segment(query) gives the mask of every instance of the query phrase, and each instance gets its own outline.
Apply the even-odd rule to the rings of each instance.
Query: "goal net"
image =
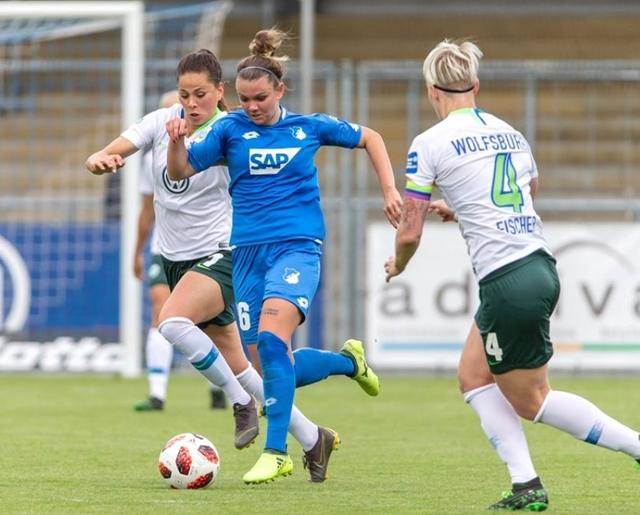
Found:
[[[0,2],[0,180],[0,370],[94,371],[119,372],[128,377],[141,373],[144,318],[143,287],[131,274],[139,203],[138,183],[140,156],[129,158],[123,174],[94,177],[83,166],[88,155],[101,148],[144,113],[155,108],[162,93],[174,86],[176,60],[198,43],[216,49],[230,2],[218,2],[145,12],[143,1],[79,2]]]

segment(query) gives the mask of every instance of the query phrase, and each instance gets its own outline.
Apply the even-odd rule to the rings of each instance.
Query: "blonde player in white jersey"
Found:
[[[216,120],[225,115],[221,66],[214,54],[206,49],[186,55],[178,65],[177,74],[180,103],[148,114],[103,149],[90,157],[85,165],[95,175],[112,172],[124,164],[124,158],[143,148],[152,147],[154,168],[154,204],[159,246],[168,280],[173,289],[160,314],[159,331],[187,357],[196,369],[215,384],[221,386],[234,406],[236,421],[236,448],[247,447],[257,436],[257,418],[253,399],[246,392],[263,402],[263,386],[261,377],[246,359],[233,318],[233,291],[231,285],[231,263],[228,245],[231,220],[231,205],[228,191],[229,175],[226,167],[215,166],[216,170],[180,181],[170,181],[166,169],[167,121],[177,117],[185,117],[189,130],[188,143],[204,136]],[[312,422],[294,407],[288,429],[304,449],[312,481],[324,481],[332,447],[326,443],[326,431]],[[212,340],[221,351],[219,356]]]
[[[395,255],[385,263],[386,281],[402,273],[419,245],[427,211],[437,212],[445,221],[457,219],[479,284],[480,305],[462,353],[458,373],[460,387],[465,399],[479,415],[482,428],[509,470],[513,486],[491,509],[542,511],[548,507],[548,496],[533,466],[519,417],[553,426],[583,441],[627,454],[637,460],[640,456],[639,434],[608,416],[586,399],[573,394],[549,389],[547,364],[553,352],[549,334],[549,320],[559,296],[560,286],[553,258],[543,234],[540,219],[534,210],[532,200],[537,188],[537,168],[529,146],[522,134],[500,119],[476,108],[475,98],[479,90],[478,65],[483,53],[474,43],[443,40],[428,54],[423,67],[428,96],[440,122],[414,139],[408,154],[406,174],[407,180],[402,219],[396,236]],[[446,201],[429,202],[435,185]]]

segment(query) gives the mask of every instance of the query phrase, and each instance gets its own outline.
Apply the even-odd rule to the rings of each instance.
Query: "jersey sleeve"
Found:
[[[353,148],[357,146],[360,141],[362,134],[362,130],[360,126],[354,123],[350,123],[332,116],[320,113],[317,113],[311,116],[315,126],[318,137],[322,145],[335,146],[346,148]]]
[[[416,199],[428,201],[431,197],[435,175],[428,161],[425,145],[416,138],[412,143],[407,156],[407,163],[405,172],[406,178],[406,182],[405,195]]]
[[[152,151],[147,151],[143,156],[142,168],[142,172],[140,176],[139,186],[139,190],[142,195],[149,195],[153,194],[153,155]]]
[[[160,109],[147,114],[139,121],[133,124],[120,135],[128,140],[139,149],[146,149],[152,147],[155,135],[159,133],[158,130],[164,130],[164,122],[166,109]]]
[[[226,117],[206,128],[203,134],[199,134],[191,143],[187,150],[189,163],[195,172],[200,172],[209,168],[220,162],[224,156],[224,142],[226,139],[226,129],[228,125]]]

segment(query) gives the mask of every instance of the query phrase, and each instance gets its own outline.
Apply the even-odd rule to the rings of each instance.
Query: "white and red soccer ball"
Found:
[[[195,489],[206,488],[215,480],[219,470],[220,457],[213,443],[203,436],[193,433],[182,433],[171,438],[165,445],[160,453],[158,465],[161,476],[174,489]]]

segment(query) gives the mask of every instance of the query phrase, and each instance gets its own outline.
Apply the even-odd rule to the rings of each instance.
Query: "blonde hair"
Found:
[[[238,75],[247,80],[255,80],[266,74],[276,87],[282,81],[285,73],[283,62],[287,61],[289,57],[285,55],[275,55],[280,48],[291,36],[287,33],[276,29],[260,30],[254,37],[249,45],[250,55],[242,60],[237,66],[236,70]]]
[[[174,89],[166,92],[162,95],[159,103],[159,107],[163,108],[167,108],[179,102],[179,95],[178,90]]]
[[[473,43],[469,41],[458,42],[445,39],[436,46],[427,56],[423,65],[423,74],[427,85],[447,87],[451,86],[462,87],[472,87],[477,78],[479,62],[483,55],[482,51]]]

